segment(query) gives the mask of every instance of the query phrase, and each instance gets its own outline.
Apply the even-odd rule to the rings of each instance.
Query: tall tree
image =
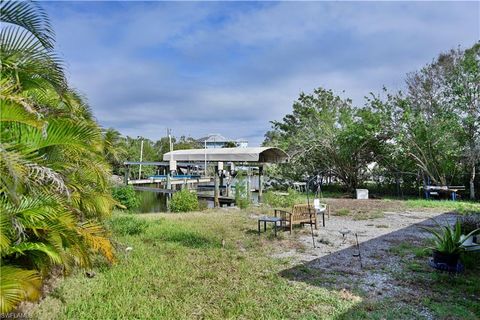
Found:
[[[454,105],[456,110],[459,115],[463,130],[464,150],[464,155],[469,172],[469,179],[470,199],[475,199],[475,184],[476,168],[480,162],[480,42],[463,52],[459,51],[452,52],[448,55],[441,56],[441,59],[452,60],[452,65],[451,72],[447,75],[446,80],[447,87],[446,92],[447,99]]]
[[[127,155],[127,148],[125,139],[121,136],[120,132],[113,128],[109,128],[103,131],[103,150],[104,156],[112,168],[114,174],[120,174],[120,169],[123,165],[121,160],[124,160]]]
[[[285,116],[282,121],[272,121],[272,131],[267,132],[265,144],[277,146],[286,150],[290,155],[292,160],[286,171],[290,172],[296,180],[304,174],[316,174],[320,172],[330,172],[343,182],[349,191],[353,191],[367,176],[368,170],[367,165],[374,160],[375,153],[384,139],[380,134],[380,118],[369,109],[352,107],[350,100],[345,100],[335,95],[329,90],[318,88],[311,94],[302,93],[299,98],[293,105],[293,112]]]

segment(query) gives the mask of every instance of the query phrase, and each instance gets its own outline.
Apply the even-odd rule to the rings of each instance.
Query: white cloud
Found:
[[[176,134],[199,136],[211,132],[219,132],[227,136],[248,138],[257,144],[261,142],[270,120],[278,119],[291,110],[291,105],[301,91],[308,92],[319,86],[329,88],[361,105],[370,91],[379,92],[383,85],[400,90],[406,73],[417,69],[440,53],[458,45],[469,46],[480,38],[478,3],[348,3],[344,2],[300,3],[289,2],[273,3],[128,3],[62,3],[59,8],[49,6],[58,36],[59,49],[68,63],[71,83],[88,96],[96,116],[103,125],[115,127],[125,134],[156,139],[164,135],[166,126],[172,128]]]

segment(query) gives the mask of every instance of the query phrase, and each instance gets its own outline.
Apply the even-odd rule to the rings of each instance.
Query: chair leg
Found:
[[[290,220],[290,226],[289,224],[290,230],[290,234],[292,234],[293,227],[292,220]]]

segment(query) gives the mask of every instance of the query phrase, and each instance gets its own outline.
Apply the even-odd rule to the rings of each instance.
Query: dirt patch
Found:
[[[351,213],[367,213],[389,211],[393,211],[397,212],[402,211],[406,211],[407,209],[404,201],[390,200],[384,200],[370,199],[366,200],[348,199],[329,199],[331,198],[322,200],[331,207],[331,213],[335,215],[343,210],[347,210]]]
[[[431,226],[435,225],[434,219],[441,223],[455,221],[456,215],[436,212],[383,211],[383,215],[372,219],[355,219],[351,217],[333,215],[326,221],[326,227],[319,226],[314,232],[315,248],[313,248],[312,239],[309,227],[297,229],[289,241],[303,244],[303,250],[297,251],[290,245],[279,250],[273,256],[279,258],[289,258],[292,267],[284,272],[284,276],[292,280],[302,281],[316,285],[331,287],[340,290],[344,289],[361,291],[366,298],[374,300],[405,295],[415,296],[415,290],[411,287],[406,287],[394,278],[394,272],[400,272],[402,267],[401,256],[391,252],[390,248],[406,243],[413,246],[421,246],[428,234],[419,227],[424,226]],[[357,201],[338,199],[352,210],[359,207],[363,211],[367,206],[375,210],[386,209],[384,202],[376,200],[360,201],[361,205],[356,205]],[[360,254],[357,245],[357,237],[359,242]]]

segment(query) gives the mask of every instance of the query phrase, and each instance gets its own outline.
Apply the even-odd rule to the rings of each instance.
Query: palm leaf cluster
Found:
[[[110,193],[108,177],[111,171],[103,156],[104,148],[101,129],[93,118],[85,100],[68,85],[64,73],[62,62],[54,50],[54,34],[46,14],[36,3],[28,1],[0,1],[0,62],[0,160],[0,313],[10,312],[20,301],[39,298],[42,280],[54,266],[60,266],[66,273],[74,266],[87,267],[91,265],[91,256],[96,253],[102,253],[110,262],[114,261],[114,253],[108,235],[102,225],[102,219],[109,214],[114,203]]]

